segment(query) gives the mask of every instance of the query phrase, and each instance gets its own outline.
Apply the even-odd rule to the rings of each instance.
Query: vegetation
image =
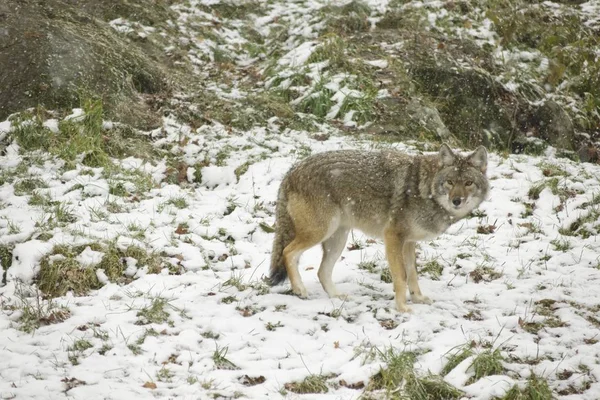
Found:
[[[282,394],[331,394],[342,386],[365,398],[420,399],[458,399],[466,395],[444,379],[460,365],[467,368],[467,386],[492,375],[508,375],[517,382],[500,400],[539,400],[584,393],[596,380],[586,363],[547,375],[515,374],[543,360],[557,364],[554,353],[519,360],[510,346],[489,344],[490,310],[496,307],[488,293],[531,291],[532,299],[502,313],[518,318],[511,332],[534,346],[542,337],[561,336],[576,315],[586,327],[600,327],[597,305],[553,300],[577,297],[569,279],[555,279],[556,263],[578,265],[578,277],[600,269],[600,261],[589,255],[600,229],[596,168],[570,160],[597,162],[600,97],[597,24],[571,2],[556,4],[519,0],[425,3],[391,0],[383,8],[358,0],[306,10],[302,2],[213,2],[209,5],[170,0],[97,2],[92,0],[31,2],[8,1],[23,7],[22,16],[9,13],[5,19],[24,40],[5,49],[23,54],[10,59],[33,70],[35,77],[20,77],[18,67],[5,68],[10,81],[0,98],[0,145],[2,154],[0,220],[3,285],[0,301],[7,332],[35,336],[26,345],[43,349],[29,353],[43,358],[45,340],[57,331],[65,332],[63,352],[39,371],[66,371],[89,356],[104,356],[107,365],[122,356],[145,359],[143,390],[165,389],[185,381],[208,398],[242,398],[219,379],[196,377],[198,368],[232,376],[249,366],[228,325],[213,325],[202,313],[215,306],[248,325],[249,352],[262,351],[256,343],[294,330],[341,354],[357,342],[331,333],[353,331],[353,325],[364,320],[398,346],[381,350],[371,347],[363,362],[379,362],[372,376],[350,383],[329,372],[307,371],[316,364],[291,344],[277,362],[280,369],[306,361],[307,377],[298,381],[265,383],[268,391],[280,384]],[[447,331],[477,332],[477,337],[445,353],[439,375],[426,371],[421,332],[407,329],[417,318],[394,314],[391,276],[379,242],[353,238],[344,254],[346,264],[360,275],[336,283],[357,288],[347,299],[311,311],[306,309],[316,297],[300,302],[269,286],[260,276],[262,256],[256,258],[248,246],[267,243],[274,231],[275,198],[262,173],[282,167],[272,157],[295,162],[317,151],[338,146],[338,132],[347,135],[341,146],[376,148],[407,144],[414,152],[435,150],[442,141],[464,149],[484,143],[493,153],[492,187],[512,189],[513,180],[520,179],[506,214],[500,217],[490,209],[474,212],[461,228],[466,234],[456,248],[440,249],[435,241],[422,246],[418,271],[434,289],[470,284],[478,294],[454,301],[450,310],[443,302],[430,306],[443,316],[423,332],[425,340]],[[187,350],[165,355],[148,349],[175,340],[216,347],[207,354]],[[93,311],[82,320],[81,308],[108,292],[101,318]],[[597,336],[571,331],[581,353],[598,343]],[[234,376],[245,386],[262,385],[265,377]],[[64,375],[64,393],[86,382]],[[491,244],[505,243],[507,260],[488,250]],[[52,61],[52,76],[32,68]],[[111,326],[113,312],[123,316],[123,326]],[[193,293],[194,301],[182,303],[178,295]],[[509,152],[541,156],[538,162]],[[302,274],[316,273],[317,265],[307,265]],[[14,397],[24,396],[16,383]],[[21,379],[47,379],[40,374]],[[37,253],[30,257],[27,241]],[[188,303],[194,318],[185,316]],[[580,379],[566,382],[575,373]]]
[[[413,352],[400,352],[391,348],[384,351],[378,351],[379,355],[386,366],[373,376],[366,388],[366,392],[374,392],[384,390],[387,398],[398,399],[404,399],[406,398],[418,400],[435,399],[458,399],[463,396],[463,392],[444,381],[440,376],[432,375],[426,375],[422,376],[414,370],[417,355]]]

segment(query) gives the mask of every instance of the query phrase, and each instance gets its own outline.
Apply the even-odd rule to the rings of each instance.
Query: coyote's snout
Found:
[[[307,294],[298,271],[298,261],[304,251],[320,243],[324,253],[317,276],[329,296],[339,296],[331,278],[333,267],[343,250],[350,230],[356,228],[372,236],[384,239],[386,255],[393,280],[397,309],[402,312],[410,311],[406,304],[406,290],[407,282],[413,303],[431,303],[422,293],[418,285],[415,258],[415,241],[434,239],[446,230],[449,226],[467,215],[483,201],[488,191],[488,182],[486,177],[487,153],[483,146],[467,156],[457,155],[445,143],[437,154],[412,156],[398,151],[334,151],[322,153],[306,158],[288,172],[281,184],[276,210],[276,228],[270,271],[270,284],[277,284],[289,277],[293,293],[305,298]]]

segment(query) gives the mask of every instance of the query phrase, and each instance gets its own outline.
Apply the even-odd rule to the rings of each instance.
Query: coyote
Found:
[[[487,154],[485,147],[481,146],[467,156],[456,154],[444,143],[437,154],[409,155],[399,151],[387,150],[378,152],[354,150],[329,151],[310,156],[299,163],[286,174],[279,189],[276,211],[276,225],[269,279],[271,285],[279,284],[289,277],[293,293],[304,298],[308,295],[298,270],[299,258],[304,251],[320,243],[324,252],[317,276],[329,297],[341,297],[332,281],[332,270],[346,243],[349,231],[354,228],[374,237],[383,238],[392,279],[397,309],[401,312],[411,312],[406,303],[406,285],[410,290],[412,302],[430,304],[431,300],[422,294],[418,284],[416,267],[415,242],[435,239],[452,224],[465,217],[486,198],[489,188],[486,176]]]

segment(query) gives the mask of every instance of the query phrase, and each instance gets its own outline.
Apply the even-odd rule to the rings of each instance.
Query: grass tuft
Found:
[[[499,348],[492,351],[491,349],[485,350],[477,355],[469,367],[469,369],[473,371],[474,375],[465,383],[468,385],[486,376],[502,374],[505,370],[502,363],[503,357]]]
[[[40,263],[40,272],[36,278],[36,282],[43,294],[52,298],[63,296],[68,292],[72,292],[76,296],[86,295],[92,290],[99,289],[102,285],[97,276],[97,270],[102,269],[109,281],[119,283],[127,282],[132,279],[124,275],[126,267],[124,260],[128,257],[136,259],[138,267],[147,267],[149,273],[157,273],[161,271],[163,266],[163,260],[161,256],[155,253],[151,253],[140,247],[131,245],[124,250],[119,249],[114,241],[108,244],[92,243],[80,246],[56,245],[50,253],[43,257]],[[76,257],[88,247],[95,251],[104,252],[104,256],[96,266],[83,267]]]
[[[433,260],[428,262],[421,268],[421,272],[425,273],[429,273],[430,276],[432,280],[439,280],[443,272],[443,267],[437,260]]]
[[[5,283],[6,279],[6,273],[12,265],[13,259],[13,251],[14,247],[10,245],[4,244],[0,244],[0,264],[4,272],[4,276],[2,276],[2,283]]]
[[[378,351],[380,356],[386,364],[386,367],[381,369],[377,374],[372,377],[366,389],[367,392],[382,390],[386,391],[386,398],[399,399],[423,400],[436,399],[458,399],[463,396],[463,392],[444,381],[442,377],[430,374],[425,376],[418,376],[413,367],[417,358],[417,354],[413,352],[399,352],[392,348],[384,352]]]
[[[135,324],[138,325],[145,325],[153,323],[156,324],[160,324],[165,323],[169,321],[170,316],[169,312],[165,308],[169,304],[167,300],[163,298],[158,297],[153,299],[149,306],[145,307],[138,311],[136,315],[138,319]]]
[[[103,103],[100,99],[87,98],[82,100],[83,116],[78,118],[60,120],[57,133],[44,126],[44,120],[47,114],[40,108],[35,113],[24,112],[14,117],[12,136],[24,151],[42,150],[60,158],[65,161],[65,169],[74,169],[77,162],[92,168],[101,167],[110,169],[114,166],[110,157],[123,158],[131,156],[148,160],[157,154],[151,143],[140,135],[136,135],[130,127],[120,124],[110,129],[105,128],[103,124],[103,118],[105,114]]]
[[[98,289],[101,285],[98,279],[94,268],[84,268],[76,259],[76,255],[71,248],[64,246],[55,246],[51,253],[43,257],[40,263],[40,271],[36,279],[39,289],[47,296],[52,298],[63,296],[68,292],[73,292],[74,295],[79,296],[88,294],[90,290]]]
[[[285,384],[284,387],[285,389],[298,394],[306,394],[327,393],[329,389],[326,383],[328,377],[324,375],[315,375],[311,374],[303,380],[299,382],[290,382]]]
[[[329,67],[339,70],[345,70],[350,69],[350,63],[346,54],[347,44],[343,38],[334,34],[327,35],[326,40],[317,48],[312,53],[307,62],[309,64],[325,61],[329,61]]]
[[[98,269],[102,269],[108,278],[112,282],[116,282],[122,279],[125,268],[122,257],[121,252],[117,249],[115,244],[111,244],[105,253],[97,267]]]
[[[555,239],[550,242],[553,246],[556,251],[566,252],[567,251],[571,249],[572,247],[571,243],[569,241],[565,239]]]
[[[327,23],[329,31],[337,33],[341,35],[346,35],[369,30],[370,24],[368,17],[370,16],[371,10],[369,6],[362,1],[354,0],[342,6],[334,6],[324,7],[321,11],[327,18]]]
[[[48,186],[44,181],[38,178],[28,178],[26,179],[22,179],[14,183],[14,193],[16,196],[29,195],[33,193],[37,189],[43,188],[47,188]]]
[[[514,385],[511,389],[508,390],[504,396],[494,398],[494,400],[551,400],[555,398],[547,382],[544,378],[540,377],[533,373],[532,373],[527,382],[524,388],[520,388],[518,385]]]
[[[532,185],[528,191],[528,196],[531,200],[535,200],[539,199],[541,192],[545,189],[547,185],[546,181],[541,181],[537,183]]]
[[[527,321],[519,317],[519,324],[522,329],[532,334],[538,334],[539,331],[544,328],[556,328],[568,326],[568,324],[563,321],[554,313],[556,300],[551,299],[543,299],[535,302],[534,315],[542,316],[545,318],[540,321]]]
[[[74,351],[81,352],[93,347],[92,343],[87,340],[83,339],[78,339],[71,346],[70,345],[68,350],[70,351]]]
[[[473,280],[476,284],[482,281],[489,282],[501,278],[503,275],[503,273],[495,270],[494,267],[482,264],[482,265],[477,266],[474,270],[469,273],[469,275]]]
[[[472,344],[468,344],[462,346],[458,348],[456,352],[448,356],[447,357],[448,361],[443,368],[440,375],[444,376],[451,372],[452,370],[462,362],[473,355]]]
[[[229,360],[226,356],[228,351],[228,347],[224,347],[220,349],[217,345],[213,355],[213,361],[217,369],[228,370],[237,370],[240,368]]]
[[[19,303],[12,308],[21,310],[21,314],[18,320],[20,330],[28,333],[32,333],[37,329],[42,326],[59,323],[64,321],[70,317],[70,310],[64,306],[60,306],[50,299],[44,300],[40,291],[36,291],[33,300],[29,299],[22,285],[18,285],[14,295],[18,299]]]

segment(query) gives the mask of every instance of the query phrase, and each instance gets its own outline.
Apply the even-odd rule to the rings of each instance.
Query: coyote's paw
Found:
[[[338,298],[343,300],[349,297],[346,293],[340,292],[333,286],[332,287],[328,287],[326,290],[326,292],[329,298]]]
[[[333,295],[329,296],[332,297],[334,297],[343,300],[349,300],[350,298],[350,297],[347,293],[339,292],[336,291]]]
[[[306,288],[303,286],[299,287],[293,287],[292,290],[293,293],[301,298],[305,299],[309,296],[308,295]]]
[[[397,308],[398,312],[403,313],[412,313],[412,309],[405,304],[397,304]]]
[[[418,304],[432,304],[433,302],[429,297],[421,295],[414,295],[414,293],[411,297],[413,303]]]

